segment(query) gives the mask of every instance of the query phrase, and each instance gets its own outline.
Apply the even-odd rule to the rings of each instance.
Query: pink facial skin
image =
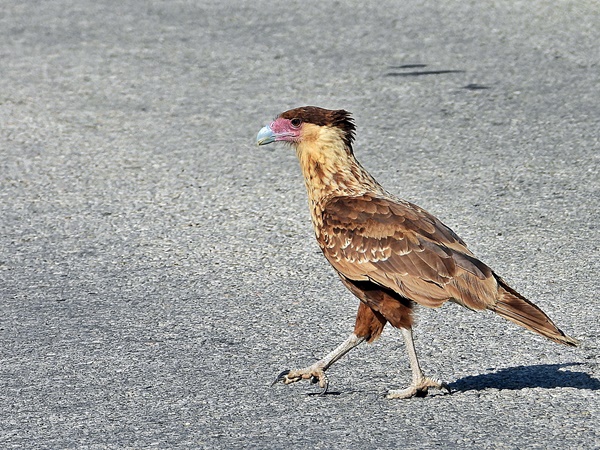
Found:
[[[300,139],[300,134],[302,125],[300,121],[300,123],[296,124],[296,119],[291,120],[282,118],[278,118],[270,124],[270,128],[275,136],[275,140],[277,141],[298,142]]]

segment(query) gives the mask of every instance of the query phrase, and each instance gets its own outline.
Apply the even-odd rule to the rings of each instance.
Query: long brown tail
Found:
[[[570,346],[577,346],[579,342],[563,333],[542,310],[517,292],[508,286],[500,277],[496,276],[500,287],[499,291],[500,295],[497,304],[487,307],[506,319],[548,338],[553,341],[562,344]]]

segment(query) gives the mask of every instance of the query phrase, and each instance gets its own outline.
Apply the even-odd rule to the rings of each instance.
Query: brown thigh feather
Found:
[[[354,333],[357,337],[363,337],[370,343],[377,339],[381,334],[387,322],[385,318],[379,313],[371,308],[361,301],[357,312]]]
[[[356,281],[341,277],[342,281],[347,288],[362,301],[357,316],[355,330],[368,330],[372,328],[373,332],[365,334],[356,334],[360,336],[365,336],[369,335],[368,341],[370,342],[376,339],[384,328],[386,322],[397,328],[408,328],[412,326],[413,321],[412,312],[413,302],[401,296],[395,292],[379,286],[369,281]],[[383,322],[379,329],[375,329],[376,321]],[[370,316],[368,310],[371,310]]]

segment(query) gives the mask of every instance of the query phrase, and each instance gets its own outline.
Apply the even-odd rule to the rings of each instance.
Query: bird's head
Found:
[[[329,110],[312,106],[306,106],[286,111],[281,114],[272,122],[260,130],[257,136],[257,145],[265,145],[279,141],[287,142],[297,147],[299,144],[332,139],[341,139],[345,145],[347,151],[352,154],[352,144],[354,137],[355,126],[350,113],[344,110]]]

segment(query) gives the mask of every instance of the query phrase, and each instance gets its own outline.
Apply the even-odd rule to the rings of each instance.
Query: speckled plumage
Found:
[[[306,185],[313,224],[318,242],[325,256],[342,278],[351,282],[369,282],[416,303],[428,307],[437,307],[449,300],[475,310],[488,309],[560,343],[573,344],[541,310],[511,289],[486,265],[477,259],[453,231],[432,215],[412,203],[396,198],[384,190],[381,186],[356,160],[352,146],[355,129],[350,114],[342,110],[333,111],[312,107],[304,107],[285,112],[279,116],[285,119],[299,119],[302,123],[302,138],[294,144]],[[378,312],[378,301],[368,299],[367,305]],[[384,313],[383,317],[398,327],[400,323]]]
[[[387,192],[357,161],[352,147],[355,127],[349,112],[341,110],[332,111],[314,107],[302,107],[282,113],[271,125],[274,140],[287,141],[295,147],[307,190],[311,215],[317,241],[327,259],[337,272],[345,286],[362,302],[357,315],[354,334],[368,341],[376,340],[387,322],[398,328],[411,329],[413,304],[437,308],[448,300],[474,310],[489,310],[563,345],[576,345],[577,341],[565,335],[539,308],[512,289],[486,265],[475,257],[462,240],[448,227],[428,212],[409,202],[396,198]]]

